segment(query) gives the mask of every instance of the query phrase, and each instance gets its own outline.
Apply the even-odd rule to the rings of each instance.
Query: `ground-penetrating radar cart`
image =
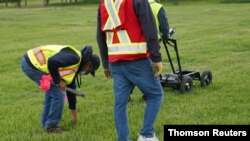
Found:
[[[172,87],[172,88],[180,90],[181,93],[190,92],[193,90],[193,80],[197,80],[200,81],[200,85],[201,87],[205,87],[209,86],[212,82],[212,73],[210,70],[206,70],[201,73],[197,71],[187,70],[183,70],[181,66],[179,54],[177,45],[177,41],[171,37],[170,39],[164,40],[163,41],[163,42],[167,55],[172,71],[172,73],[165,74],[161,74],[160,77],[160,81],[162,86],[165,87]],[[168,49],[168,45],[169,46],[173,47],[176,55],[178,65],[178,69],[176,70],[174,67],[173,62]],[[170,30],[170,36],[172,36],[175,32],[176,31],[174,28]]]

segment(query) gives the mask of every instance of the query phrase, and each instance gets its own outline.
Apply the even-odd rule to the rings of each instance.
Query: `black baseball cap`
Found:
[[[95,76],[95,71],[99,68],[100,64],[100,59],[98,55],[94,54],[93,53],[90,59],[93,67],[93,71],[91,72],[92,76]]]

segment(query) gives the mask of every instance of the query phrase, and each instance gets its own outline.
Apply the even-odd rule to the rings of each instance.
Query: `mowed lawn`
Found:
[[[95,36],[96,26],[97,4],[90,5],[55,7],[51,6],[46,8],[41,7],[4,8],[0,9],[0,82],[0,141],[115,141],[117,137],[113,117],[113,111],[114,99],[112,85],[112,79],[108,79],[104,78],[102,67],[97,71],[96,77],[86,76],[82,78],[82,86],[78,90],[87,93],[85,98],[78,97],[78,101],[79,123],[75,126],[70,123],[70,113],[66,100],[63,118],[60,125],[66,131],[59,135],[47,134],[44,129],[40,126],[40,117],[44,95],[35,84],[24,75],[20,68],[20,60],[23,54],[29,49],[40,45],[51,44],[67,44],[72,45],[79,49],[89,44],[93,45],[94,52],[99,54]],[[250,4],[188,3],[180,3],[176,6],[166,3],[165,6],[169,20],[171,26],[176,28],[176,32],[173,37],[177,39],[182,67],[187,70],[203,71],[208,69],[212,71],[213,77],[213,84],[206,88],[200,88],[200,81],[194,81],[195,87],[192,93],[182,94],[177,91],[170,88],[165,88],[164,100],[157,120],[155,124],[155,131],[160,140],[163,141],[163,125],[168,124],[250,124],[250,76],[250,19],[249,14],[250,8]],[[132,101],[128,105],[128,111],[130,126],[130,134],[132,140],[136,140],[143,121],[143,113],[146,105],[141,99],[141,92],[137,89],[135,89],[132,96]],[[164,73],[170,73],[171,71],[163,45],[162,46],[162,53],[164,60]],[[173,49],[170,47],[171,54],[173,55]],[[174,65],[177,63],[174,57]]]

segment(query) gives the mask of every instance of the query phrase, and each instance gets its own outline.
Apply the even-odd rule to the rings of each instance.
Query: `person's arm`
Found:
[[[159,25],[159,29],[162,34],[163,40],[165,40],[169,38],[169,28],[170,30],[168,21],[165,11],[163,7],[159,10],[157,17],[158,16]]]
[[[161,62],[162,60],[160,51],[160,47],[158,38],[157,33],[157,29],[154,17],[150,6],[147,0],[134,0],[134,6],[135,12],[138,17],[142,27],[142,29],[146,39],[148,49],[151,54],[151,58],[153,62]]]
[[[100,11],[98,8],[97,22],[97,26],[96,37],[99,49],[102,62],[103,67],[104,69],[108,69],[108,52],[106,43],[105,38],[106,40],[105,34],[101,29],[101,22],[100,15]]]
[[[107,78],[111,78],[111,74],[109,69],[108,56],[108,49],[107,47],[105,34],[101,29],[101,25],[100,12],[100,8],[98,9],[97,22],[97,26],[96,37],[98,45],[101,58],[102,62],[102,65],[104,69],[104,74]]]
[[[67,94],[67,98],[69,106],[69,107],[71,114],[71,119],[72,123],[76,124],[78,121],[78,117],[76,108],[77,98],[76,100],[76,95],[71,93],[67,91],[66,94]],[[76,89],[76,85],[74,80],[70,85],[66,86],[73,89]]]

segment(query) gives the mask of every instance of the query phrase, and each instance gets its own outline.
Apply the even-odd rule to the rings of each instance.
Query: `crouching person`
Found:
[[[66,91],[66,87],[70,87],[76,89],[75,84],[78,74],[82,74],[86,75],[90,74],[95,75],[95,71],[99,68],[100,60],[98,56],[92,53],[93,51],[91,46],[86,46],[80,51],[71,46],[67,45],[44,45],[46,46],[41,46],[28,50],[24,55],[21,61],[21,67],[24,73],[32,80],[38,85],[40,85],[40,81],[43,75],[51,75],[52,81],[49,90],[45,91],[41,122],[43,127],[47,130],[48,133],[61,133],[62,131],[60,127],[59,128],[59,123],[62,117],[64,105],[64,99]],[[71,110],[73,123],[77,121],[76,104],[76,96],[70,93],[67,93],[69,103],[69,107]]]

